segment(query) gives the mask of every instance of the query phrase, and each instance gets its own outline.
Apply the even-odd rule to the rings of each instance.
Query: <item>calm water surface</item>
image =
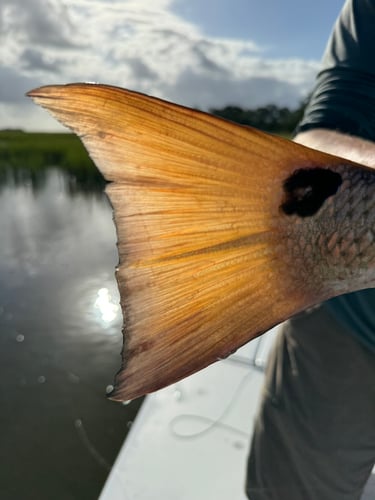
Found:
[[[139,402],[125,406],[108,401],[105,396],[120,365],[122,317],[118,307],[117,288],[114,277],[114,269],[118,261],[115,232],[109,203],[100,190],[77,185],[60,170],[50,169],[33,178],[24,177],[16,183],[11,174],[2,178],[0,188],[0,358],[1,369],[0,386],[1,422],[0,467],[0,498],[8,500],[39,499],[96,499],[139,406]]]

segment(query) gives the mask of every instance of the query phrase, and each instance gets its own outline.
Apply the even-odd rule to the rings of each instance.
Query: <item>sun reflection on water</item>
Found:
[[[99,311],[102,321],[108,324],[115,320],[119,311],[119,305],[112,301],[111,295],[108,289],[104,287],[99,289],[97,293],[97,297],[95,301],[94,306]]]

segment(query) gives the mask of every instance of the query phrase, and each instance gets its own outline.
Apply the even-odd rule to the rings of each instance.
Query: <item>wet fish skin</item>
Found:
[[[331,169],[341,176],[341,182],[335,195],[327,198],[319,211],[310,217],[291,216],[285,225],[286,245],[290,262],[290,270],[296,282],[300,281],[300,286],[311,287],[317,301],[336,295],[375,286],[375,246],[374,242],[375,220],[375,173],[372,169],[364,167],[358,168],[352,165],[346,165],[344,159],[342,164]]]

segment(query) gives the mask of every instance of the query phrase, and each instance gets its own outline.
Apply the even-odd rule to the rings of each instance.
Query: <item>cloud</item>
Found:
[[[56,57],[54,58],[50,57],[39,50],[35,49],[27,48],[21,53],[19,58],[21,67],[34,72],[38,70],[51,72],[56,73],[60,71],[61,62]]]
[[[71,48],[79,45],[76,34],[76,27],[72,21],[69,11],[65,4],[58,0],[2,0],[0,7],[2,22],[2,33],[5,34],[5,41],[9,41],[10,38],[17,41],[20,44],[35,44],[48,47],[61,48]]]
[[[0,6],[0,41],[2,48],[2,65],[0,75],[0,128],[7,127],[10,120],[14,125],[15,117],[22,117],[22,109],[25,105],[24,92],[35,85],[76,81],[97,81],[131,88],[190,106],[206,109],[233,104],[249,107],[270,103],[295,106],[311,89],[318,66],[316,61],[267,59],[265,50],[253,41],[206,35],[196,26],[172,11],[173,0],[67,0],[2,0]],[[34,115],[28,111],[23,121],[23,127],[51,127],[51,122],[35,107]]]
[[[40,80],[20,73],[15,69],[2,66],[4,67],[0,67],[0,102],[9,104],[22,103],[26,102],[24,95],[27,90],[40,84]],[[0,127],[1,129],[1,122]]]
[[[139,59],[135,58],[127,58],[125,61],[128,66],[132,71],[134,79],[141,81],[150,81],[154,80],[158,77],[157,73],[150,68],[146,63]]]
[[[158,94],[168,95],[171,100],[183,104],[181,97],[192,106],[204,110],[223,107],[223,102],[226,105],[234,105],[241,106],[245,108],[253,108],[269,104],[271,102],[276,102],[280,105],[285,106],[295,106],[302,97],[297,86],[295,84],[272,77],[259,77],[234,79],[229,75],[223,73],[219,78],[212,78],[207,74],[200,74],[188,69],[182,73],[177,81],[172,85],[165,85],[159,90]],[[269,99],[272,95],[272,101]]]

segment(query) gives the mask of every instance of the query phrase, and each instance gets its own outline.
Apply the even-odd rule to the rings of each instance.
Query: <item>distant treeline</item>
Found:
[[[228,106],[218,109],[211,109],[210,112],[215,115],[235,122],[244,125],[252,126],[267,132],[278,133],[290,135],[295,129],[302,117],[306,104],[304,100],[297,108],[292,110],[287,107],[281,107],[271,104],[253,109],[245,109],[235,106]]]

